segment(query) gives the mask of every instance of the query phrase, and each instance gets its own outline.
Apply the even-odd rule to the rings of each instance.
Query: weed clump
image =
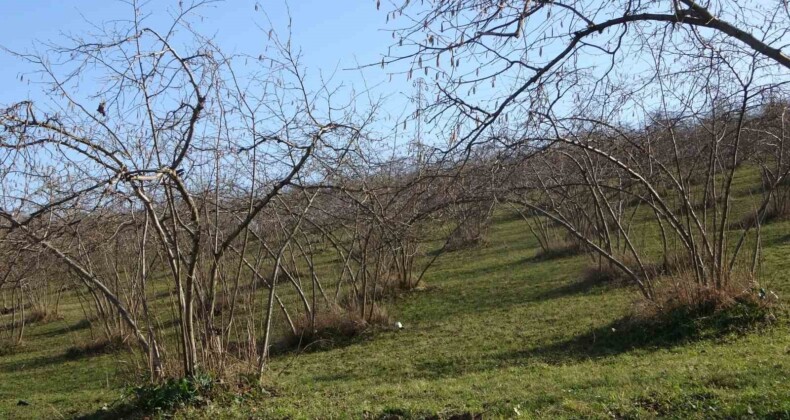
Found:
[[[214,379],[208,374],[199,374],[188,378],[170,379],[160,383],[154,383],[142,385],[131,388],[131,392],[134,397],[134,406],[143,412],[150,413],[168,411],[181,407],[198,405],[208,400],[214,387]]]
[[[701,339],[722,337],[731,334],[742,334],[765,327],[776,322],[782,311],[778,297],[775,293],[756,286],[742,287],[735,285],[717,287],[693,284],[689,286],[690,280],[683,277],[685,288],[676,283],[659,291],[654,302],[644,302],[636,306],[635,314],[623,324],[624,329],[635,332],[640,330],[652,336],[651,340],[677,341],[687,339]]]

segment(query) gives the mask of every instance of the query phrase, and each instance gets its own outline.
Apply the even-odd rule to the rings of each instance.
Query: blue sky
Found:
[[[385,26],[385,12],[376,10],[375,0],[296,0],[288,3],[293,21],[293,44],[302,49],[304,66],[314,75],[320,70],[325,73],[363,63],[378,62],[391,41],[390,33],[382,30]],[[28,51],[41,41],[63,42],[62,34],[81,34],[92,30],[88,22],[99,23],[130,17],[131,6],[115,0],[3,0],[4,11],[0,20],[0,46],[16,51]],[[205,19],[198,25],[202,33],[215,35],[217,41],[226,52],[248,53],[256,55],[262,51],[267,32],[260,27],[268,28],[267,15],[277,29],[283,30],[287,24],[286,2],[279,0],[259,0],[256,12],[256,0],[229,0],[201,9]],[[35,85],[20,81],[20,75],[29,72],[31,68],[16,58],[0,51],[0,105],[30,98],[37,99],[38,89]],[[173,9],[178,5],[178,0],[155,0],[144,7],[154,13],[148,23],[152,26],[168,23],[165,9]],[[411,90],[411,84],[395,81],[381,85],[376,93],[402,97],[398,92]],[[389,78],[377,66],[364,72],[368,84],[381,84]],[[361,85],[363,80],[358,71],[343,71],[336,75],[337,81],[341,80],[348,84]]]
[[[353,67],[358,63],[378,63],[392,41],[391,34],[387,31],[386,12],[391,6],[389,1],[382,2],[382,10],[376,11],[376,0],[290,0],[289,7],[293,21],[292,40],[294,45],[302,51],[303,65],[307,67],[308,79],[314,80],[320,71],[327,75],[338,69]],[[117,19],[128,19],[131,15],[131,6],[125,2],[114,0],[2,0],[3,13],[0,17],[0,46],[17,51],[29,50],[40,42],[64,43],[63,34],[84,34],[91,31],[90,21],[99,24]],[[226,53],[245,53],[255,56],[263,52],[270,20],[281,35],[287,25],[286,0],[226,0],[201,9],[204,20],[196,25],[202,34],[214,36],[216,41]],[[403,75],[395,76],[390,83],[387,71],[374,66],[364,71],[364,80],[368,86],[376,86],[373,96],[388,96],[385,111],[393,119],[384,119],[394,123],[414,111],[415,105],[405,98],[415,92],[411,82],[407,82]],[[32,69],[20,60],[0,51],[0,106],[27,99],[41,100],[40,89],[26,77],[24,82],[18,79]],[[179,0],[149,0],[143,7],[153,13],[147,24],[156,28],[169,22],[167,11],[177,8]],[[359,71],[337,71],[334,82],[363,89],[363,78]],[[632,57],[618,66],[619,70],[630,77],[638,76],[645,64]],[[470,95],[477,100],[490,96],[492,88],[484,88],[476,95]],[[598,64],[599,59],[591,55],[583,55],[584,65]],[[495,90],[506,89],[500,81]],[[546,50],[546,58],[554,52]],[[463,64],[475,67],[475,62]],[[540,18],[534,24],[541,25]]]

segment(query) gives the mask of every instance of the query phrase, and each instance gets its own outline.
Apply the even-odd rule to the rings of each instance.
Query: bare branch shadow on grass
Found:
[[[352,374],[345,372],[346,373],[340,372],[335,373],[315,375],[312,379],[317,382],[338,382],[347,381],[351,380],[355,378]]]
[[[40,357],[12,362],[2,363],[0,365],[0,371],[7,373],[13,373],[21,371],[48,367],[74,360],[79,360],[80,358],[75,359],[67,356],[64,354],[53,355]]]
[[[86,319],[85,319],[73,324],[63,326],[59,328],[44,332],[36,334],[36,336],[45,337],[53,337],[66,334],[73,332],[78,331],[85,329],[90,328],[91,322]]]
[[[102,420],[125,419],[140,419],[151,418],[151,416],[146,414],[137,407],[131,404],[120,404],[112,408],[98,410],[92,413],[77,417],[78,420]]]
[[[552,365],[572,364],[618,356],[632,352],[651,352],[708,340],[734,339],[749,333],[761,331],[777,323],[771,310],[748,302],[743,302],[721,311],[711,312],[709,308],[698,308],[691,310],[681,307],[654,318],[636,318],[629,316],[622,317],[588,332],[566,339],[551,342],[531,348],[494,353],[473,359],[462,357],[438,358],[416,362],[419,377],[429,379],[456,377],[471,373],[482,372],[516,366],[522,366],[537,362]]]
[[[530,299],[532,301],[542,301],[552,299],[557,299],[570,296],[584,294],[588,294],[592,292],[604,292],[616,289],[632,287],[629,283],[617,273],[610,270],[586,269],[579,280],[568,283],[564,285],[541,292]]]
[[[787,230],[778,234],[768,235],[763,239],[762,246],[765,248],[785,245],[790,244],[790,233],[783,233]]]
[[[446,290],[437,291],[435,295],[431,293],[426,293],[423,298],[436,301],[433,305],[422,305],[437,313],[436,318],[446,318],[472,312],[477,312],[495,309],[499,310],[509,307],[581,295],[598,294],[620,289],[629,289],[634,287],[623,276],[620,272],[613,268],[585,268],[572,280],[564,282],[560,279],[543,277],[539,274],[525,278],[520,286],[515,287],[500,287],[495,284],[485,283],[472,283],[465,287],[463,293],[453,294],[448,294]],[[501,268],[501,270],[517,270],[532,259],[525,259]]]
[[[493,310],[502,310],[515,306],[545,302],[549,300],[595,293],[597,294],[618,289],[631,288],[630,284],[622,279],[620,274],[590,269],[582,270],[586,262],[575,259],[568,259],[568,264],[564,266],[565,276],[552,269],[553,265],[545,266],[539,270],[528,270],[527,265],[534,259],[529,258],[494,267],[482,267],[472,271],[464,272],[462,278],[489,278],[495,275],[504,281],[474,281],[464,282],[462,288],[455,285],[440,284],[433,290],[426,291],[410,303],[420,307],[420,318],[434,321]],[[566,280],[568,271],[574,273],[570,281]],[[536,262],[536,266],[548,262]]]
[[[124,352],[129,350],[128,345],[122,342],[120,338],[117,339],[93,341],[70,347],[61,353],[34,358],[5,363],[0,363],[0,371],[9,373],[13,373],[22,370],[29,370],[49,367],[68,362],[77,361],[107,354]]]
[[[529,349],[501,354],[496,357],[504,362],[514,362],[526,359],[538,360],[551,364],[572,363],[615,356],[634,351],[652,351],[671,348],[699,341],[733,338],[764,329],[775,322],[774,314],[771,310],[751,302],[739,302],[724,310],[717,311],[705,306],[692,308],[680,307],[670,310],[654,318],[635,318],[631,316],[625,316],[608,324],[572,338]]]
[[[335,336],[321,337],[313,339],[306,339],[294,342],[293,339],[281,338],[275,340],[270,344],[269,351],[269,355],[274,358],[285,357],[297,357],[302,354],[327,352],[366,343],[375,339],[379,333],[387,330],[380,327],[374,327],[369,330],[365,330],[352,336],[345,336],[339,335]],[[228,345],[226,351],[241,360],[248,357],[245,352],[249,352],[250,343],[242,341],[231,341]],[[258,340],[255,345],[256,347],[256,354],[261,354],[263,349],[262,340]]]

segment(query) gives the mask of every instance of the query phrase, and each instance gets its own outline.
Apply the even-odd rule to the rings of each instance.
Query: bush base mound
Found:
[[[674,342],[682,340],[717,338],[731,334],[742,334],[757,330],[777,322],[782,311],[778,301],[771,293],[759,288],[742,289],[738,292],[731,289],[716,289],[709,287],[700,287],[686,293],[669,293],[654,303],[646,303],[639,306],[637,313],[623,323],[623,330],[636,335],[645,334],[642,340]]]
[[[297,350],[308,351],[327,350],[343,344],[351,342],[357,339],[372,327],[390,326],[390,317],[382,306],[374,305],[370,311],[363,317],[358,310],[338,308],[329,309],[316,314],[314,321],[305,316],[298,319],[294,324],[296,332],[291,332],[274,346],[275,353]]]

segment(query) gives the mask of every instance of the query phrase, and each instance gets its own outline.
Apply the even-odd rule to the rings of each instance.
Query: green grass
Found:
[[[486,417],[563,418],[736,418],[741,417],[790,418],[790,332],[786,320],[762,331],[708,335],[702,339],[650,340],[651,331],[645,331],[637,341],[634,333],[621,330],[619,321],[628,315],[639,296],[634,288],[584,282],[584,272],[592,263],[587,255],[534,260],[538,247],[522,220],[499,216],[490,230],[485,247],[444,254],[428,274],[425,289],[408,294],[389,306],[393,319],[404,323],[404,330],[375,332],[331,350],[299,354],[291,353],[274,358],[266,378],[267,396],[218,402],[176,413],[183,418],[259,417],[264,418],[357,418],[448,416],[463,413],[481,413]],[[135,358],[128,354],[99,355],[70,359],[65,356],[67,347],[88,337],[89,329],[73,329],[81,314],[76,303],[66,303],[63,320],[30,327],[24,349],[14,354],[0,356],[0,418],[59,418],[91,413],[119,399]],[[784,298],[790,291],[790,222],[776,222],[763,227],[764,253],[761,282]],[[746,192],[750,184],[740,180],[735,187]],[[31,405],[16,406],[21,398]]]
[[[605,329],[628,313],[636,294],[631,288],[575,287],[589,261],[584,256],[536,262],[529,259],[537,247],[518,221],[496,223],[487,248],[454,253],[444,257],[428,278],[429,290],[416,293],[395,305],[396,318],[406,325],[403,331],[381,333],[364,342],[329,351],[280,358],[274,361],[269,380],[277,396],[236,407],[211,407],[198,413],[207,417],[255,412],[265,417],[355,417],[393,413],[415,416],[479,411],[490,416],[512,417],[518,412],[532,417],[592,417],[673,415],[679,417],[724,417],[754,414],[781,418],[790,415],[790,386],[787,380],[790,337],[784,325],[759,333],[663,346],[617,344],[610,352],[605,346],[613,340],[603,340],[600,349],[593,340],[580,346],[575,340]],[[771,282],[780,294],[787,290],[786,263],[772,267]],[[788,252],[787,246],[766,249],[766,254]],[[788,225],[770,227],[786,231]]]
[[[73,308],[68,308],[64,319],[32,327],[26,332],[23,347],[10,354],[0,355],[0,418],[68,418],[95,411],[119,396],[119,387],[125,382],[125,373],[129,371],[128,364],[133,362],[130,356],[111,354],[77,357],[66,355],[69,348],[91,338],[89,329],[79,328],[79,313]],[[27,402],[29,406],[18,406],[20,400]]]

